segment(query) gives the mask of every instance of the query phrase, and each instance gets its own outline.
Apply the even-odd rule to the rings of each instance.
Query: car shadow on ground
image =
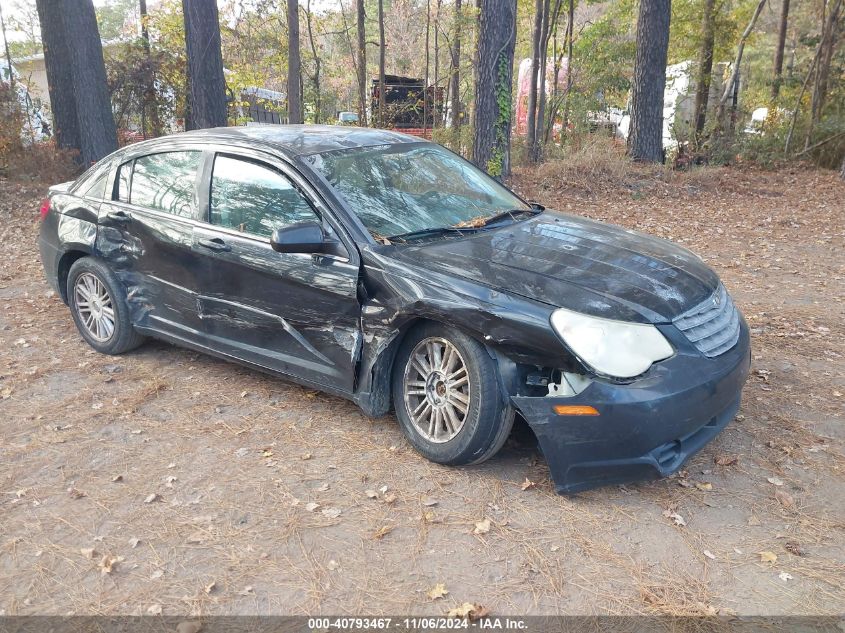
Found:
[[[243,394],[259,387],[268,388],[271,393],[269,399],[272,404],[278,404],[281,396],[276,392],[283,392],[288,409],[300,409],[306,411],[317,402],[332,409],[338,418],[362,418],[372,424],[386,424],[401,437],[401,430],[392,408],[389,413],[378,418],[367,418],[356,404],[346,399],[303,386],[281,376],[196,351],[190,350],[156,339],[149,339],[143,346],[125,356],[115,357],[115,366],[130,365],[133,358],[145,363],[185,366],[202,366],[220,376],[224,382],[237,382]],[[523,482],[527,466],[537,471],[537,478],[548,478],[548,472],[535,435],[525,420],[517,412],[508,440],[498,453],[484,463],[461,467],[487,477],[519,483]],[[212,411],[238,416],[250,415],[250,403],[237,403],[233,405],[215,405]],[[425,461],[423,456],[415,454],[410,444],[400,437],[403,447],[418,460]],[[345,429],[336,427],[334,431],[342,433]],[[190,388],[186,387],[186,397]]]

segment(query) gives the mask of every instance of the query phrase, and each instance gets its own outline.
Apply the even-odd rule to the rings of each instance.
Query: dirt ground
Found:
[[[493,614],[840,614],[845,612],[845,210],[845,187],[832,172],[719,170],[605,186],[587,179],[573,184],[547,168],[516,175],[515,187],[551,206],[674,239],[702,255],[722,275],[753,332],[753,367],[740,416],[676,477],[656,482],[606,488],[568,498],[555,495],[545,465],[525,427],[518,430],[501,454],[482,466],[455,470],[428,463],[406,444],[393,416],[367,420],[353,404],[192,352],[153,342],[121,358],[98,355],[81,342],[67,309],[45,284],[35,244],[39,201],[45,187],[0,181],[0,232],[5,253],[0,285],[0,614],[441,614],[464,602],[480,603]]]

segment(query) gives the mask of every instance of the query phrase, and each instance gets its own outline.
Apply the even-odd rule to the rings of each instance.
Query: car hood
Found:
[[[510,293],[548,304],[606,318],[653,323],[668,322],[708,298],[718,288],[719,280],[715,273],[691,252],[673,243],[619,227],[553,211],[547,211],[534,218],[457,239],[450,238],[416,245],[395,247],[393,258],[413,267],[467,279]]]

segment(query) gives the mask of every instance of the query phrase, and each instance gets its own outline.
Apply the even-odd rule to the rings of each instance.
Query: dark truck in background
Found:
[[[430,85],[426,87],[424,79],[392,75],[385,75],[385,104],[384,123],[379,127],[396,129],[408,134],[430,138],[431,129],[437,125],[442,125],[444,121],[445,88]],[[371,90],[371,112],[374,119],[378,116],[380,92],[379,79],[373,78]]]

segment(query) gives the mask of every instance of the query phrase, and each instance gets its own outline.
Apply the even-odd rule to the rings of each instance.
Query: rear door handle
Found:
[[[107,218],[113,222],[118,223],[126,223],[130,221],[131,217],[123,211],[116,211],[107,213]]]
[[[231,246],[226,243],[226,242],[219,238],[213,238],[211,239],[201,239],[197,242],[199,245],[214,251],[224,252],[231,251]]]

